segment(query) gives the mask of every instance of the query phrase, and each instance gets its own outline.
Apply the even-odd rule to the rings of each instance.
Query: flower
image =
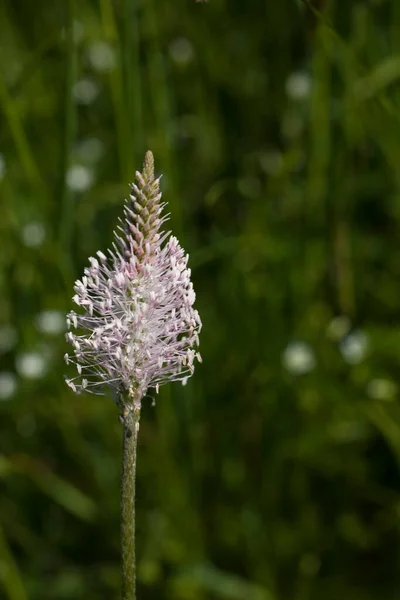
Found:
[[[66,382],[76,393],[85,390],[102,393],[106,385],[127,396],[139,409],[141,400],[149,386],[157,389],[166,382],[180,380],[183,384],[193,373],[195,359],[202,361],[197,349],[201,322],[198,312],[193,308],[195,295],[190,278],[191,272],[187,265],[188,259],[175,236],[160,230],[167,217],[160,215],[166,203],[161,203],[159,179],[154,177],[154,160],[151,152],[147,152],[142,173],[136,172],[136,182],[131,184],[131,194],[124,208],[124,215],[114,235],[114,241],[108,257],[99,250],[96,257],[89,258],[90,266],[85,269],[81,280],[76,281],[74,301],[81,309],[81,314],[71,311],[67,317],[68,332],[66,338],[73,345],[74,355],[65,354],[66,363],[75,363],[79,376]]]

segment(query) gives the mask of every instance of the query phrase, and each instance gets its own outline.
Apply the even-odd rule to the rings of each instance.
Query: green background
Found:
[[[313,8],[295,0],[211,0],[206,4],[187,0],[1,0],[0,13],[0,597],[9,600],[116,599],[119,595],[119,487],[121,432],[117,409],[110,398],[73,394],[64,384],[64,314],[72,308],[73,283],[96,251],[107,249],[131,181],[148,148],[153,151],[171,213],[170,226],[188,252],[203,328],[201,339],[203,362],[185,388],[177,384],[164,386],[152,407],[153,392],[144,401],[140,428],[137,503],[138,597],[143,600],[321,600],[397,600],[400,596],[400,411],[398,395],[400,355],[400,4],[397,0],[314,2]]]

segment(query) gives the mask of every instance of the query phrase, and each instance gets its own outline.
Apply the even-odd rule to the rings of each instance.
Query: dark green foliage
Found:
[[[144,403],[139,437],[137,507],[138,598],[174,600],[236,599],[251,600],[397,600],[400,596],[400,411],[398,394],[400,343],[400,3],[396,0],[338,2],[187,0],[38,0],[3,0],[0,4],[0,150],[1,154],[0,285],[0,494],[0,597],[12,600],[86,600],[119,597],[119,481],[122,435],[117,408],[108,397],[76,396],[64,385],[64,335],[45,333],[38,315],[45,310],[69,311],[74,282],[93,253],[108,246],[136,167],[140,169],[146,149],[153,151],[171,213],[171,227],[190,255],[198,307],[204,324],[201,340],[202,364],[186,387],[166,385],[153,408],[149,397]],[[76,164],[93,170],[68,172],[82,192],[65,185],[68,168]]]

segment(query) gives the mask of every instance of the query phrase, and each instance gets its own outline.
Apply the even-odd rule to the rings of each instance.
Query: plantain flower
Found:
[[[154,160],[151,152],[147,152],[142,173],[137,172],[135,183],[131,183],[131,194],[124,207],[123,216],[115,233],[112,248],[105,254],[98,250],[96,257],[89,258],[90,267],[85,268],[83,277],[75,283],[73,300],[79,308],[79,312],[71,311],[67,317],[68,332],[66,338],[73,348],[73,353],[64,355],[66,362],[76,364],[78,376],[66,381],[77,394],[84,390],[103,394],[107,385],[120,394],[127,394],[134,405],[139,409],[141,400],[149,386],[157,389],[166,382],[179,380],[183,383],[193,374],[195,360],[202,360],[197,350],[201,321],[198,313],[193,307],[195,299],[188,259],[176,238],[161,229],[168,217],[161,214],[166,204],[161,202],[159,179],[154,177]]]

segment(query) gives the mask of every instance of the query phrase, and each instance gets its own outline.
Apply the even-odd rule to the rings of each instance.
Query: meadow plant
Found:
[[[168,217],[162,214],[166,204],[161,202],[160,181],[154,174],[154,160],[151,152],[147,152],[142,173],[137,173],[116,232],[112,246],[107,255],[98,250],[97,257],[89,258],[90,266],[85,268],[83,277],[75,283],[73,300],[80,310],[70,312],[67,317],[67,341],[73,346],[73,353],[64,355],[66,362],[75,364],[78,374],[75,378],[65,380],[74,392],[104,393],[109,387],[114,390],[123,426],[123,450],[121,512],[122,577],[122,599],[129,600],[135,599],[135,489],[136,453],[141,403],[149,387],[153,387],[158,393],[159,386],[171,381],[180,381],[184,384],[193,373],[195,360],[202,360],[197,351],[201,321],[198,313],[193,307],[195,299],[188,259],[176,238],[161,229]]]

